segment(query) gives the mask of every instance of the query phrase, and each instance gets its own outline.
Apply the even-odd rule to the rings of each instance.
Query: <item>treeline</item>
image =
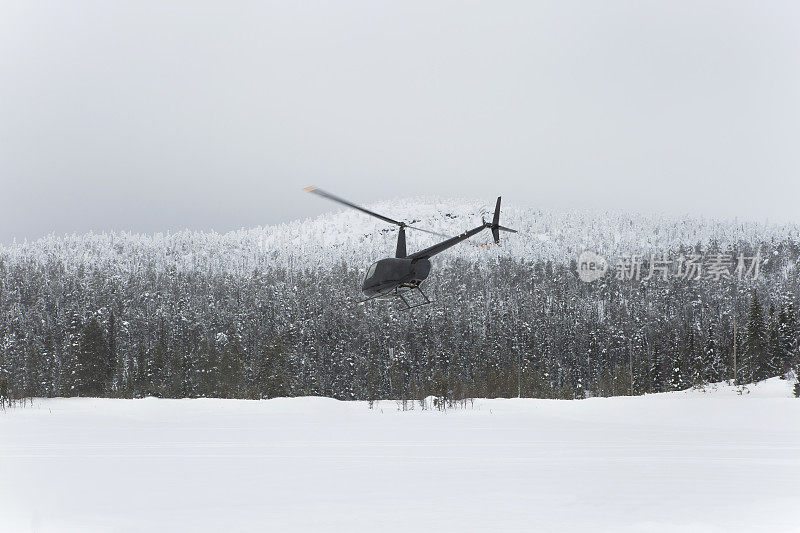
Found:
[[[439,257],[425,288],[437,304],[405,312],[384,301],[355,306],[362,271],[348,264],[305,269],[268,268],[241,275],[201,270],[182,270],[152,261],[131,272],[105,266],[68,268],[58,257],[24,261],[0,257],[0,394],[6,397],[61,396],[269,398],[279,396],[320,395],[344,399],[414,399],[433,395],[450,401],[470,397],[507,397],[576,398],[659,392],[724,380],[746,383],[778,375],[798,365],[800,322],[798,315],[798,245],[792,241],[760,243],[761,253],[768,258],[758,279],[620,281],[611,275],[590,284],[579,281],[572,266],[510,258],[477,262],[455,257]],[[749,256],[758,247],[741,246]]]

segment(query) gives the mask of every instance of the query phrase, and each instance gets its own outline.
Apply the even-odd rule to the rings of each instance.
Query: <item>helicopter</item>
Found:
[[[421,289],[421,285],[431,272],[431,257],[487,229],[491,230],[496,245],[500,242],[500,231],[515,233],[518,231],[499,225],[501,196],[497,200],[491,224],[482,219],[482,224],[453,237],[407,224],[369,210],[314,186],[308,186],[303,190],[344,205],[399,227],[395,256],[376,261],[367,270],[362,286],[362,291],[367,298],[359,302],[359,305],[371,300],[380,298],[384,299],[399,298],[406,310],[432,303]],[[434,245],[411,254],[407,254],[405,229],[413,229],[447,238]],[[415,302],[409,295],[416,291],[422,297]]]

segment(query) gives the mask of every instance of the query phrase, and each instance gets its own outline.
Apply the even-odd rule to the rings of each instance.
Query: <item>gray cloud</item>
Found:
[[[592,207],[800,221],[796,205],[800,190],[800,35],[798,3],[778,2],[290,2],[239,4],[187,2],[147,3],[137,2],[1,3],[0,34],[0,242],[65,232],[116,229],[150,232],[186,228],[226,230],[307,216],[333,208],[300,192],[300,187],[314,183],[363,203],[392,196],[437,194],[489,198],[501,192],[510,202],[547,207]]]

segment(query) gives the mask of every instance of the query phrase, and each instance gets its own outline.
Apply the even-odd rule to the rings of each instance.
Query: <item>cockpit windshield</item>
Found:
[[[365,281],[368,280],[373,277],[374,274],[378,263],[376,262],[371,265],[368,270],[365,277]]]

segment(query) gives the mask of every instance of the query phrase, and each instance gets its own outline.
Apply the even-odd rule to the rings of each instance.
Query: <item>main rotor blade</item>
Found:
[[[435,235],[446,238],[450,238],[452,236],[415,226],[406,225],[404,222],[398,221],[371,211],[330,193],[316,187],[311,186],[303,189],[304,191],[312,193],[344,205],[362,212],[375,217],[386,222],[400,226]]]
[[[414,226],[405,226],[405,227],[416,230],[446,238],[450,238],[452,236],[441,233],[430,230],[425,229]]]
[[[339,203],[392,224],[403,227],[408,227],[404,223],[379,214],[352,203],[346,200],[318,188],[313,186],[310,186],[303,189],[304,191],[309,192]]]

